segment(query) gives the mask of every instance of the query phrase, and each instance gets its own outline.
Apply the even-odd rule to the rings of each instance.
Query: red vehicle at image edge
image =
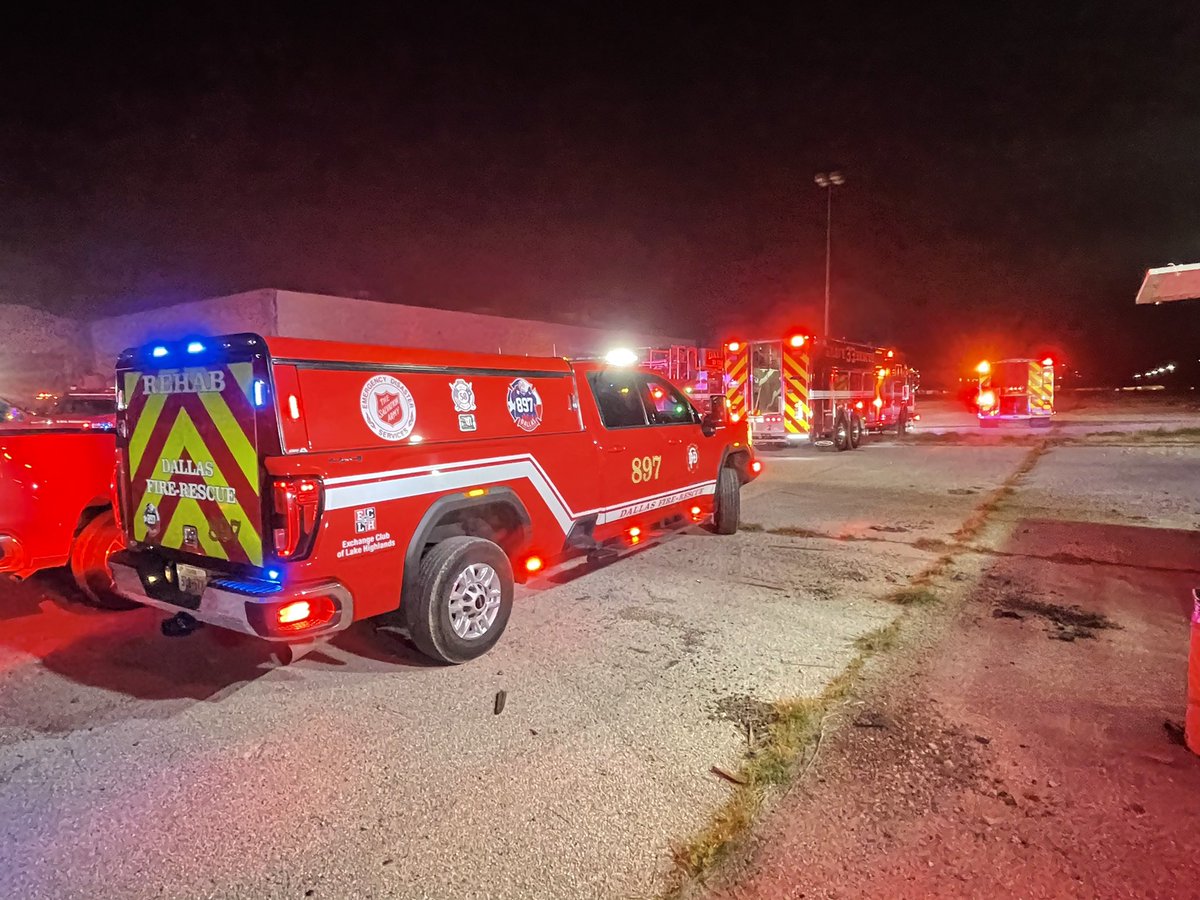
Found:
[[[381,615],[405,630],[423,654],[453,664],[477,657],[497,642],[510,615],[514,581],[582,553],[604,555],[656,533],[711,519],[719,534],[737,529],[741,488],[760,468],[748,444],[745,424],[723,427],[700,415],[681,392],[653,373],[594,362],[379,347],[242,334],[150,346],[125,352],[118,363],[118,491],[128,548],[111,558],[121,594],[171,613],[185,626],[194,619],[275,641],[304,642],[344,629],[352,622]]]
[[[0,574],[23,579],[40,570],[68,565],[77,585],[91,603],[109,608],[128,608],[134,605],[114,593],[107,564],[110,554],[121,546],[122,536],[114,517],[113,496],[115,441],[113,432],[81,426],[67,427],[34,419],[0,428]]]

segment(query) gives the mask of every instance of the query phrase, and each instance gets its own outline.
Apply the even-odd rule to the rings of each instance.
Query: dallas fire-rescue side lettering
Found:
[[[180,482],[156,479],[147,479],[146,486],[146,493],[200,500],[206,500],[228,505],[237,503],[236,489],[226,486],[187,482]]]

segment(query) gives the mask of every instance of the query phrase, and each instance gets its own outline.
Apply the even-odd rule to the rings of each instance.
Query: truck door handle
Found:
[[[670,438],[667,443],[674,444],[682,444],[683,442],[682,438]]]
[[[628,448],[625,446],[610,446],[606,448],[606,452],[612,453],[616,453],[625,452]]]

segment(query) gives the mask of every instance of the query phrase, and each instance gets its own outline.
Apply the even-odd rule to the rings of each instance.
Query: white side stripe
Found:
[[[575,511],[570,508],[552,481],[535,459],[527,455],[457,462],[439,466],[391,470],[383,472],[333,478],[326,481],[325,509],[335,510],[429,494],[479,487],[500,482],[526,479],[537,492],[565,534],[574,521],[597,513],[597,521],[602,524],[663,507],[695,497],[715,493],[715,480],[701,482],[597,509]]]
[[[326,492],[326,509],[333,510],[360,506],[421,495],[477,487],[485,484],[527,478],[565,533],[569,530],[573,517],[538,470],[527,460],[433,472],[426,469],[424,474],[347,486],[334,487]]]

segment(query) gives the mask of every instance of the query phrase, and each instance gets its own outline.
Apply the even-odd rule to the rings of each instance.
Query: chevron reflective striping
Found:
[[[123,373],[128,406],[126,418],[133,425],[127,447],[132,512],[130,526],[136,540],[225,560],[261,565],[263,557],[259,467],[253,407],[249,396],[253,377],[253,363],[211,364],[166,371]],[[224,377],[221,390],[154,389],[154,379],[203,375],[215,377],[219,373]]]
[[[749,358],[749,349],[744,347],[737,354],[727,354],[726,361],[728,381],[726,389],[726,399],[729,412],[740,417],[744,416],[746,407],[745,395]]]
[[[785,343],[782,355],[782,365],[785,391],[784,400],[784,423],[786,431],[793,434],[807,434],[810,429],[810,418],[806,415],[808,392],[809,368],[809,355],[806,348],[793,348]]]

